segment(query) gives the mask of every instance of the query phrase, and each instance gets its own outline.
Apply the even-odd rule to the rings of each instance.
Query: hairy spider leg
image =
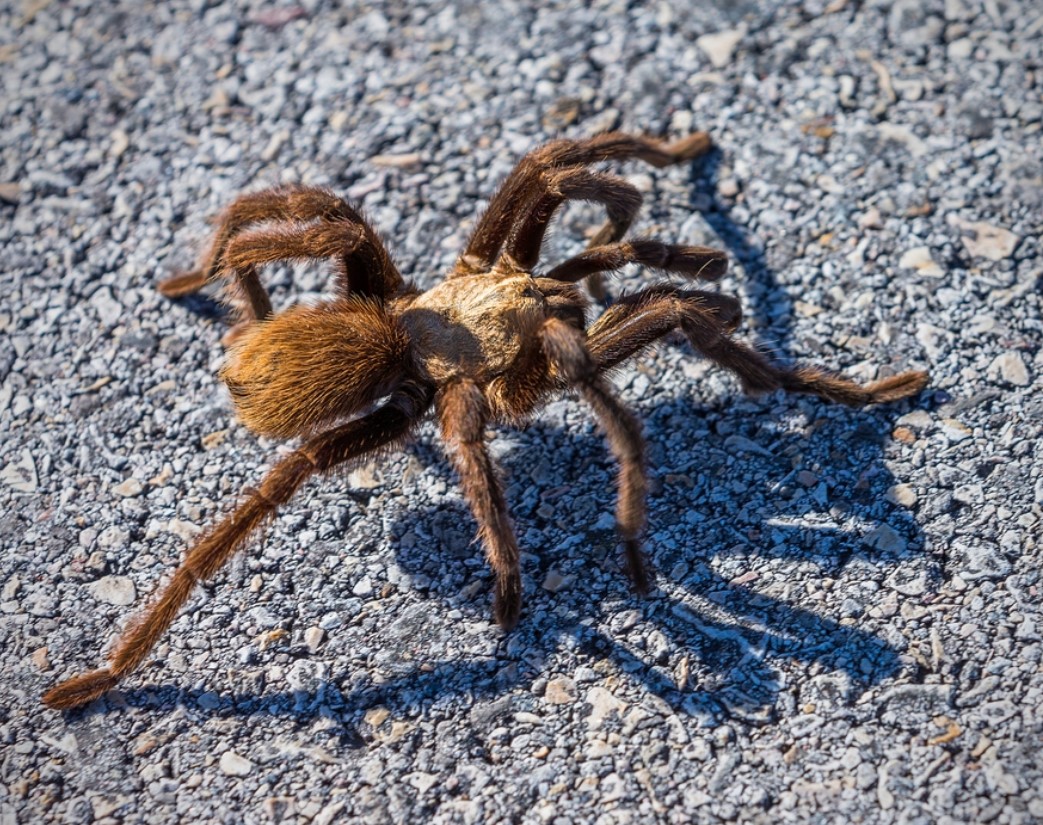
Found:
[[[558,370],[591,408],[606,437],[618,465],[616,523],[623,545],[627,573],[639,593],[646,594],[651,587],[651,577],[640,543],[640,534],[645,524],[647,483],[644,458],[645,447],[639,421],[613,394],[607,382],[598,373],[598,365],[585,345],[583,332],[556,318],[548,318],[540,332],[541,343],[551,364]]]
[[[560,206],[567,201],[578,200],[597,202],[604,206],[608,215],[608,241],[619,240],[632,223],[642,203],[642,197],[639,191],[620,177],[599,173],[578,166],[545,172],[541,179],[542,191],[532,200],[525,213],[519,218],[505,243],[501,257],[508,265],[529,272],[537,265],[544,237],[549,224]]]
[[[43,702],[54,709],[74,708],[98,698],[138,667],[172,623],[198,584],[211,578],[232,558],[250,536],[274,516],[277,507],[286,503],[309,477],[377,451],[390,448],[404,441],[414,429],[431,401],[430,389],[410,383],[397,391],[383,407],[366,416],[318,435],[278,462],[268,473],[258,488],[250,491],[244,501],[213,527],[194,545],[151,607],[124,632],[110,658],[110,666],[63,681],[44,695]]]
[[[642,265],[657,271],[672,272],[707,281],[717,281],[727,272],[728,262],[725,253],[708,247],[667,244],[656,240],[645,238],[593,247],[563,262],[541,276],[553,280],[575,283],[595,273],[618,270],[631,263]]]
[[[228,241],[243,228],[254,224],[276,221],[307,221],[319,218],[337,216],[348,217],[344,212],[345,202],[327,189],[289,185],[241,195],[221,212],[216,221],[218,227],[197,268],[161,281],[159,291],[167,297],[181,297],[199,290],[212,280],[218,277],[222,269],[222,258]]]
[[[584,166],[604,161],[637,158],[654,166],[661,167],[683,162],[703,154],[711,148],[712,143],[707,132],[697,132],[670,144],[650,138],[618,132],[607,132],[590,138],[578,140],[562,139],[551,142],[532,151],[521,159],[495,194],[480,219],[458,263],[457,271],[461,274],[471,274],[486,271],[494,264],[504,243],[518,222],[519,215],[528,211],[532,202],[545,192],[545,173],[554,168]],[[620,238],[608,236],[604,227],[589,245],[600,245]]]
[[[256,270],[257,264],[295,258],[322,258],[340,255],[335,286],[342,296],[354,292],[385,299],[400,293],[404,287],[404,281],[379,237],[359,212],[329,190],[317,187],[283,186],[241,196],[222,213],[213,239],[198,268],[162,281],[158,290],[167,297],[181,297],[196,291],[232,270],[253,319],[264,318],[271,314],[271,306],[266,292],[261,285]],[[240,260],[238,266],[233,266],[227,259],[230,248],[241,232],[259,223],[289,223],[294,229],[315,221],[337,225],[344,238],[345,248],[329,251],[323,240],[338,232],[334,229],[323,239],[316,239],[317,251],[283,255],[267,261]],[[356,227],[351,232],[346,226]]]
[[[729,316],[707,301],[707,294],[668,287],[658,287],[629,296],[614,304],[588,329],[588,346],[602,370],[611,368],[671,330],[680,329],[699,352],[738,375],[748,392],[767,392],[780,389],[792,392],[812,394],[828,400],[852,406],[898,400],[914,395],[927,386],[927,372],[909,371],[862,386],[817,366],[784,367],[772,363],[767,356],[750,346],[730,338]]]
[[[479,526],[479,535],[495,577],[494,592],[494,615],[498,624],[505,629],[513,628],[520,615],[522,592],[519,550],[499,477],[485,444],[485,428],[490,418],[487,402],[480,388],[469,378],[458,378],[443,387],[436,396],[436,407],[442,433],[460,477],[461,487]]]

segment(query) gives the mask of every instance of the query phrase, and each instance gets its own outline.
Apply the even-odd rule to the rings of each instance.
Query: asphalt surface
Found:
[[[1043,11],[1030,2],[627,4],[263,4],[27,2],[0,4],[0,823],[41,822],[997,822],[1043,822],[1040,530],[1043,500],[1041,294]],[[747,317],[739,334],[790,362],[819,363],[865,381],[908,368],[929,369],[932,383],[916,400],[856,411],[794,396],[743,397],[737,381],[671,338],[615,377],[621,398],[644,422],[653,479],[646,543],[660,580],[650,598],[635,598],[620,570],[613,530],[614,466],[586,408],[564,397],[522,430],[498,429],[492,442],[524,554],[526,605],[519,628],[505,635],[491,622],[490,577],[454,475],[431,423],[406,450],[306,486],[266,533],[195,596],[143,669],[87,709],[63,714],[42,708],[39,696],[57,680],[100,665],[107,647],[201,531],[288,447],[245,431],[217,377],[227,319],[211,296],[168,302],[155,292],[157,280],[192,264],[218,211],[240,193],[287,181],[329,185],[365,209],[407,276],[430,287],[453,261],[485,201],[519,157],[542,141],[615,128],[675,138],[706,128],[717,148],[696,163],[655,171],[634,162],[621,169],[646,197],[634,234],[725,248],[733,264],[720,289],[743,299]],[[277,306],[318,298],[328,281],[321,267],[266,272]],[[579,205],[564,212],[546,249],[545,266],[579,250],[599,211]],[[610,299],[656,280],[635,267],[609,282]]]

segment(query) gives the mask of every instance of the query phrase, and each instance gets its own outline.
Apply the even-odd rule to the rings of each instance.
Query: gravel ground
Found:
[[[0,822],[671,822],[702,821],[1043,822],[1040,524],[1043,499],[1043,354],[1040,316],[1042,10],[1030,0],[769,3],[543,4],[344,3],[93,3],[8,0],[0,10],[0,238],[3,242],[0,317]],[[518,630],[504,636],[490,621],[489,579],[465,504],[431,425],[404,453],[306,487],[265,536],[195,597],[146,668],[86,710],[62,715],[41,708],[39,695],[57,679],[89,668],[197,532],[261,475],[281,447],[238,426],[216,377],[226,322],[211,300],[163,301],[155,280],[189,264],[208,231],[206,219],[241,191],[288,180],[330,185],[363,204],[407,275],[430,287],[453,259],[479,208],[515,160],[542,140],[615,127],[673,136],[708,128],[718,149],[685,169],[626,168],[648,204],[636,232],[727,248],[735,264],[723,286],[748,306],[743,333],[787,358],[819,361],[865,380],[905,367],[929,368],[932,386],[913,402],[856,412],[797,397],[742,398],[736,381],[674,341],[641,357],[616,383],[645,423],[654,475],[647,546],[660,574],[660,590],[637,600],[619,571],[612,530],[613,466],[585,408],[564,398],[523,431],[500,430],[493,444],[523,545],[527,606]],[[597,210],[576,206],[563,215],[548,258],[575,252]],[[324,274],[271,272],[277,305],[323,291]],[[636,269],[609,285],[613,295],[651,280]]]

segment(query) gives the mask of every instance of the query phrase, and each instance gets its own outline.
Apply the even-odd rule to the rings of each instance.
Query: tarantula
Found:
[[[51,708],[74,708],[100,696],[140,665],[200,582],[210,579],[308,478],[403,444],[432,409],[450,450],[494,577],[494,619],[507,630],[518,621],[522,600],[519,551],[498,475],[485,444],[488,424],[521,424],[554,394],[573,389],[592,409],[618,465],[616,517],[626,571],[638,592],[647,592],[652,581],[639,542],[645,519],[646,474],[641,426],[614,393],[605,373],[666,334],[679,328],[698,352],[736,373],[748,392],[787,389],[850,405],[896,400],[918,393],[928,381],[925,372],[907,372],[862,386],[816,367],[785,368],[731,335],[742,317],[736,298],[662,283],[619,299],[587,327],[588,300],[578,285],[586,279],[633,264],[704,281],[718,280],[728,268],[724,253],[710,248],[667,244],[651,239],[622,240],[642,201],[639,192],[623,179],[588,168],[601,161],[637,158],[658,167],[690,160],[710,149],[709,135],[700,132],[670,144],[622,133],[605,133],[586,140],[556,140],[526,154],[493,197],[458,261],[440,284],[423,293],[403,279],[375,232],[356,210],[326,189],[290,185],[241,196],[226,209],[200,268],[160,283],[165,296],[182,296],[226,278],[241,318],[221,377],[229,388],[237,415],[250,430],[269,437],[304,439],[297,449],[277,462],[235,508],[197,541],[153,604],[120,638],[107,667],[64,681],[42,697]],[[333,260],[335,297],[313,306],[299,305],[275,314],[258,274],[261,267],[281,260]],[[574,199],[602,204],[609,218],[585,251],[539,274],[536,270],[544,234],[559,207]]]

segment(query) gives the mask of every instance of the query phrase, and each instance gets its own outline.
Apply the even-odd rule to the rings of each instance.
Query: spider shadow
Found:
[[[773,345],[784,351],[790,348],[792,333],[792,302],[788,293],[780,284],[776,273],[769,263],[766,248],[752,237],[748,231],[731,217],[732,207],[717,194],[723,155],[721,149],[715,146],[711,150],[693,161],[690,168],[691,196],[689,205],[693,211],[699,212],[720,240],[730,257],[741,265],[744,276],[745,293],[744,310],[747,317],[755,319],[759,328],[770,338]]]
[[[837,578],[849,564],[886,568],[917,556],[919,535],[912,517],[881,502],[892,479],[880,459],[877,435],[887,430],[887,411],[841,409],[803,444],[824,477],[835,476],[834,495],[851,499],[844,506],[851,518],[874,522],[882,518],[909,541],[888,550],[870,550],[852,530],[836,525],[810,529],[797,521],[829,520],[813,494],[785,492],[793,470],[776,443],[741,459],[751,476],[761,480],[766,506],[746,515],[744,497],[722,481],[736,475],[726,433],[750,419],[746,412],[722,401],[696,412],[687,396],[656,404],[644,423],[650,448],[667,444],[678,416],[696,417],[707,426],[690,434],[655,466],[659,479],[699,475],[691,487],[668,480],[650,500],[648,549],[663,585],[648,598],[635,597],[619,567],[616,534],[595,517],[614,508],[613,467],[602,439],[591,427],[578,436],[561,424],[535,422],[523,432],[505,434],[497,451],[521,539],[527,583],[525,612],[517,629],[502,635],[489,620],[491,579],[474,536],[474,523],[462,497],[390,514],[390,538],[398,568],[415,581],[403,583],[407,604],[388,625],[369,632],[349,626],[316,658],[302,689],[218,694],[166,685],[123,691],[128,704],[166,707],[184,704],[193,714],[286,716],[302,722],[333,713],[343,724],[331,727],[345,747],[363,745],[362,716],[369,707],[384,706],[397,719],[463,695],[478,704],[477,726],[498,715],[540,709],[529,688],[554,658],[572,650],[593,666],[601,662],[683,712],[710,725],[730,717],[760,725],[771,720],[788,687],[776,663],[788,661],[838,675],[845,701],[900,672],[902,651],[886,640],[824,614],[837,609],[826,600],[821,612],[761,592],[726,572],[737,557],[754,568],[778,558],[784,568],[814,564],[822,574]],[[411,448],[430,471],[447,480],[455,476],[440,447],[423,437]],[[552,570],[566,578],[568,586],[553,593],[539,585]],[[693,660],[694,679],[679,684],[676,666],[681,658]],[[847,473],[831,446],[844,441],[843,460],[861,471]],[[357,647],[375,651],[363,664],[351,658]],[[463,626],[469,626],[473,644],[458,642]],[[539,512],[548,501],[558,503],[552,516]],[[762,436],[770,416],[759,415]]]
[[[229,306],[212,293],[200,291],[172,299],[163,299],[182,307],[198,318],[222,323],[230,328],[234,315]]]
[[[777,509],[769,493],[765,508],[748,520],[747,537],[734,529],[735,493],[730,510],[712,496],[715,478],[730,475],[732,459],[722,445],[728,438],[710,433],[696,445],[671,452],[670,466],[657,468],[660,476],[698,466],[708,479],[695,487],[701,495],[695,506],[685,487],[668,485],[651,501],[648,546],[664,586],[648,599],[636,598],[619,568],[615,529],[592,526],[593,514],[611,512],[614,505],[613,472],[603,441],[594,433],[578,438],[561,427],[537,423],[527,428],[524,447],[500,456],[509,483],[507,492],[521,536],[527,577],[526,616],[505,641],[505,653],[520,668],[527,661],[544,661],[563,648],[580,648],[630,674],[653,693],[690,711],[756,717],[769,714],[782,688],[772,658],[818,664],[820,669],[843,672],[853,694],[898,673],[901,652],[888,642],[854,626],[730,581],[711,562],[737,557],[756,567],[765,557],[782,559],[784,565],[814,565],[830,576],[838,576],[850,564],[884,568],[915,557],[922,540],[909,514],[881,503],[892,480],[867,434],[886,432],[886,413],[845,410],[838,420],[823,427],[826,436],[852,432],[847,444],[861,471],[848,479],[860,490],[851,503],[840,501],[848,520],[877,523],[882,516],[896,536],[907,536],[884,550],[872,549],[857,532],[842,525],[809,494],[779,494],[797,510]],[[451,609],[487,618],[490,578],[477,562],[481,548],[471,544],[472,557],[465,562],[448,561],[438,548],[445,539],[459,547],[474,527],[463,501],[410,515],[392,528],[392,537],[408,533],[421,537],[407,548],[394,542],[399,567],[430,582],[428,590]],[[551,455],[557,458],[558,474],[536,485],[545,493],[582,502],[542,530],[525,527],[540,518],[528,479],[534,465]],[[611,628],[616,616],[637,612],[649,635],[669,637],[661,649],[629,650]],[[772,455],[743,457],[768,490],[784,488],[794,474],[789,462]],[[669,658],[691,654],[703,669],[698,688],[691,690],[663,667]],[[649,443],[667,437],[658,421],[677,415],[688,401],[678,400],[647,422]],[[476,570],[483,583],[477,603],[459,598],[461,587]],[[553,594],[538,585],[552,570],[572,581],[568,589]],[[548,533],[567,537],[554,547],[534,548],[533,539]],[[722,404],[713,415],[729,418],[731,409]],[[437,456],[428,457],[444,472],[452,472]],[[407,679],[401,688],[413,693],[417,686]],[[532,441],[544,446],[542,455],[533,453]],[[380,700],[388,702],[388,685],[383,685]],[[824,477],[835,471],[817,462]],[[866,606],[847,605],[848,614]],[[670,579],[681,564],[680,580]],[[583,502],[594,500],[593,513]],[[699,610],[698,601],[714,610]]]

